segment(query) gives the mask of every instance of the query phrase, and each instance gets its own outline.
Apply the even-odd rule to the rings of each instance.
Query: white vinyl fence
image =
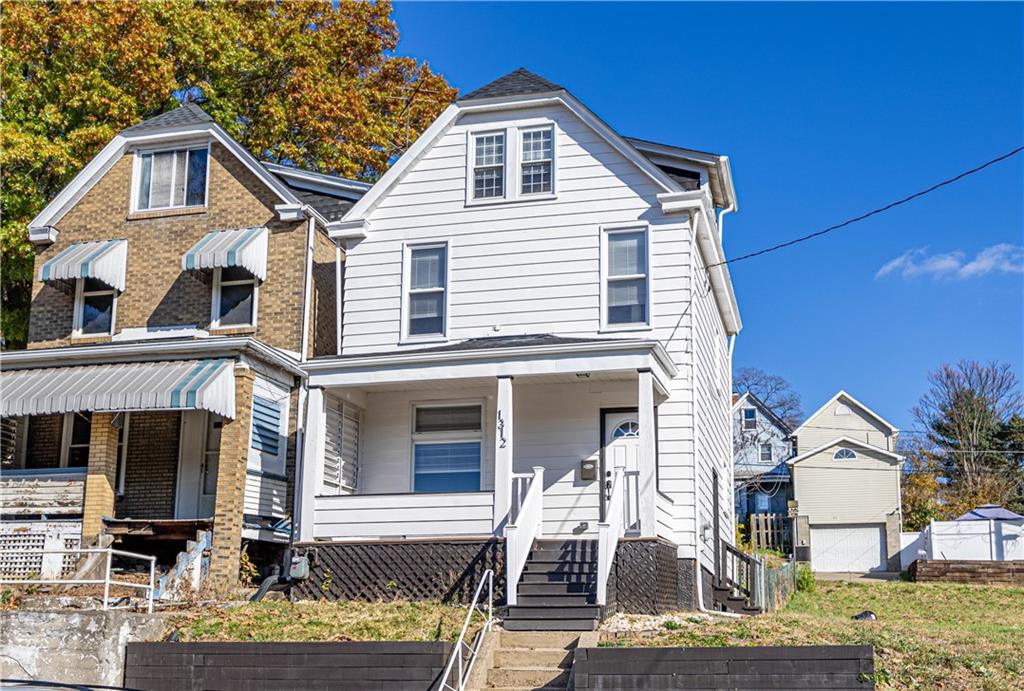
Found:
[[[934,521],[924,530],[918,533],[901,533],[901,568],[906,569],[916,559],[943,560],[1000,561],[1024,560],[1024,521],[983,520],[979,521]]]

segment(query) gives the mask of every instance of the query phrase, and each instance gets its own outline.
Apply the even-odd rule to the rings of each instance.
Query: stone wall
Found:
[[[46,612],[15,610],[10,612],[0,612],[0,678],[117,687],[121,687],[126,643],[134,641],[155,641],[163,639],[165,628],[164,616],[112,611]]]
[[[929,560],[915,560],[908,570],[911,580],[921,582],[950,582],[980,585],[1024,585],[1024,560],[1008,561]]]

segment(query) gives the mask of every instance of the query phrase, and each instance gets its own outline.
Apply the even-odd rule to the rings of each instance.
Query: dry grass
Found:
[[[170,622],[182,641],[435,641],[453,641],[457,638],[466,614],[465,608],[426,602],[299,602],[268,601],[178,614]]]
[[[777,613],[739,620],[713,620],[681,614],[655,636],[626,636],[610,644],[615,645],[676,646],[857,644],[867,644],[875,647],[876,682],[880,688],[1024,690],[1024,588],[893,582],[871,584],[817,581],[816,593],[798,592],[786,608]],[[853,621],[850,616],[867,609],[878,614],[878,621]]]

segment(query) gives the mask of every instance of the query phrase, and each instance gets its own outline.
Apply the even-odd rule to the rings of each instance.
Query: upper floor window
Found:
[[[605,325],[611,327],[649,324],[649,300],[647,235],[646,228],[605,231],[604,273],[605,277]]]
[[[74,335],[87,336],[92,335],[111,335],[113,331],[116,305],[117,290],[98,280],[90,278],[77,279],[73,329]]]
[[[445,336],[447,280],[447,244],[432,244],[420,246],[407,246],[406,305],[407,318],[405,328],[405,335],[410,337]]]
[[[850,460],[858,458],[856,454],[853,450],[844,447],[839,449],[834,453],[833,458],[835,460]]]
[[[756,409],[752,408],[747,408],[742,411],[743,416],[742,423],[742,430],[755,430],[757,426],[757,416]]]
[[[834,414],[837,415],[850,415],[851,413],[850,407],[844,404],[840,404],[836,406]]]
[[[213,328],[224,327],[256,326],[256,318],[258,279],[246,270],[238,267],[226,267],[214,269],[213,311],[211,320]]]
[[[473,199],[482,199],[501,198],[505,196],[504,176],[505,164],[505,135],[503,131],[474,135],[473,194]]]
[[[139,153],[138,158],[138,177],[136,197],[136,211],[205,205],[207,187],[208,147],[199,148],[156,152]]]
[[[521,194],[526,195],[546,193],[552,192],[553,145],[553,131],[551,127],[546,127],[541,129],[521,130]]]
[[[773,459],[773,449],[771,443],[765,443],[760,446],[760,460],[763,462],[771,462]]]

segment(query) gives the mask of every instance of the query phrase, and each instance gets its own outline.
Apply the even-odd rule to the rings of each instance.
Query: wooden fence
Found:
[[[750,538],[752,546],[756,550],[768,549],[787,553],[792,546],[790,520],[787,516],[782,514],[767,513],[765,514],[750,514]]]
[[[303,643],[127,643],[123,687],[143,691],[280,691],[314,689],[343,689],[347,691],[425,691],[436,688],[451,650],[451,644],[443,642],[307,642]]]
[[[580,648],[576,650],[574,670],[575,688],[580,691],[591,689],[606,691],[686,689],[874,689],[873,649],[869,646],[807,646],[800,647],[614,648]]]

